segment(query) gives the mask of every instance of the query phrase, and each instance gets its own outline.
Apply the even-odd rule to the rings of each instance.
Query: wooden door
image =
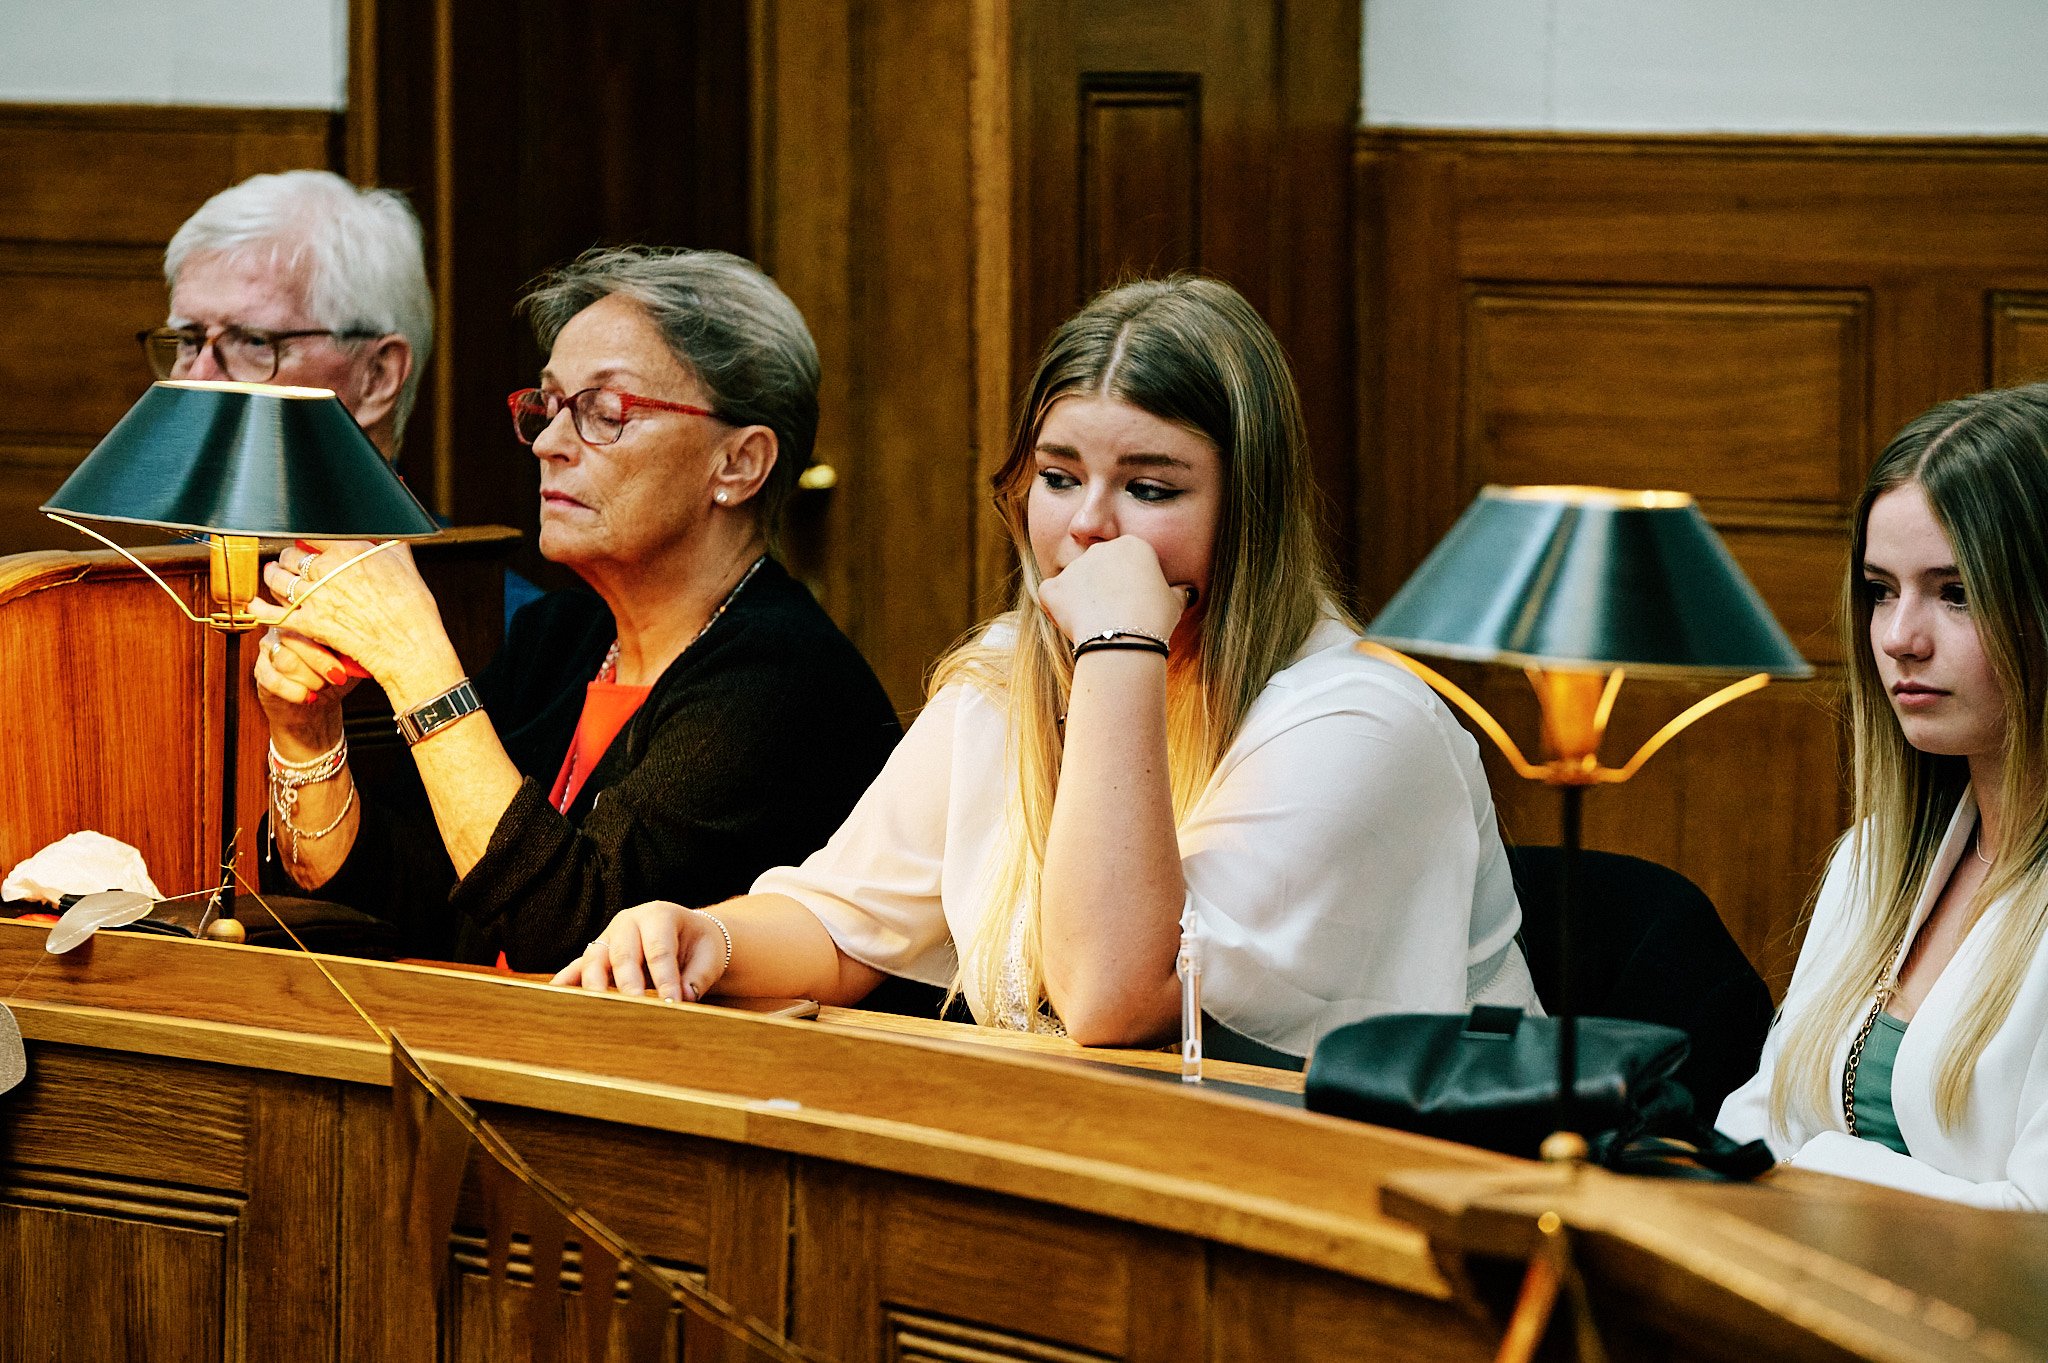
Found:
[[[1011,212],[1019,234],[1013,357],[1018,385],[1026,382],[1046,336],[1090,295],[1123,279],[1189,269],[1222,278],[1238,288],[1279,334],[1302,392],[1318,482],[1330,512],[1326,522],[1341,562],[1350,562],[1355,466],[1350,204],[1345,184],[1347,148],[1358,103],[1359,6],[1352,4],[1238,0],[1225,4],[1149,0],[1018,4],[1013,13],[1012,140],[1017,166]]]
[[[1273,323],[1298,369],[1334,535],[1348,544],[1354,467],[1347,141],[1357,102],[1358,6],[1340,0],[1020,4],[1002,0],[864,0],[844,5],[767,2],[756,42],[757,241],[763,259],[809,316],[826,363],[822,458],[840,472],[820,586],[903,709],[915,709],[928,665],[964,628],[1006,603],[1013,553],[990,509],[987,478],[1003,459],[1019,389],[1051,329],[1098,289],[1128,275],[1199,269],[1235,283]]]

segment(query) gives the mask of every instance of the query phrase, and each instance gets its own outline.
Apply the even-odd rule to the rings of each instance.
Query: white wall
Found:
[[[0,0],[0,102],[185,104],[341,109],[345,102],[348,0]]]
[[[1363,119],[1369,124],[1604,131],[1797,132],[1860,134],[2048,134],[2048,0],[1364,0]]]

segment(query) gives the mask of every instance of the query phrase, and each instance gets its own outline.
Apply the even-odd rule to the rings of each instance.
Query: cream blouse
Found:
[[[1398,667],[1358,654],[1349,628],[1325,619],[1287,667],[1271,678],[1178,834],[1187,889],[1186,917],[1201,939],[1204,1009],[1224,1024],[1275,1049],[1304,1056],[1330,1028],[1393,1011],[1462,1011],[1473,998],[1538,1009],[1515,936],[1521,917],[1476,744],[1426,686]],[[974,940],[997,868],[1011,776],[1004,712],[978,688],[955,683],[934,696],[837,834],[800,866],[769,870],[752,889],[796,898],[818,917],[845,954],[886,972],[944,986],[956,972],[955,943]]]

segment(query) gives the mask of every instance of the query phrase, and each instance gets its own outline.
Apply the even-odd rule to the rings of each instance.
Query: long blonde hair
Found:
[[[1921,753],[1905,741],[1873,657],[1870,628],[1873,601],[1862,580],[1870,510],[1878,498],[1905,485],[1920,487],[1952,548],[1981,647],[2001,688],[2006,736],[1999,789],[2003,818],[1998,859],[1969,908],[1973,918],[2009,895],[2012,903],[1996,927],[1985,973],[1942,1057],[1936,1077],[1936,1113],[1946,1129],[1965,1113],[1976,1063],[2011,1008],[2048,923],[2048,646],[2048,383],[1959,398],[1935,407],[1905,427],[1878,458],[1856,507],[1841,620],[1854,758],[1854,813],[1847,949],[1827,969],[1815,1001],[1789,1029],[1771,1092],[1772,1115],[1782,1129],[1793,1110],[1824,1126],[1841,1117],[1833,1063],[1842,1038],[1861,1026],[1881,977],[1898,952],[1950,821],[1970,780],[1965,757]]]
[[[1074,394],[1112,397],[1205,436],[1221,454],[1224,489],[1210,575],[1194,646],[1169,659],[1167,729],[1173,809],[1177,823],[1188,816],[1261,690],[1298,650],[1322,615],[1342,615],[1317,531],[1315,499],[1299,398],[1280,345],[1256,311],[1228,284],[1205,278],[1179,276],[1124,284],[1099,295],[1051,336],[1019,413],[1008,458],[993,479],[996,504],[1016,547],[1021,577],[1014,607],[995,623],[1009,628],[977,631],[935,666],[932,691],[957,681],[974,685],[1006,710],[1008,766],[1015,771],[996,871],[985,888],[985,911],[973,942],[964,943],[954,984],[984,1021],[996,1016],[996,983],[1021,911],[1024,1004],[1035,1023],[1046,1006],[1038,885],[1063,755],[1062,727],[1073,671],[1067,641],[1035,602],[1040,574],[1031,548],[1026,513],[1038,431],[1055,402]]]

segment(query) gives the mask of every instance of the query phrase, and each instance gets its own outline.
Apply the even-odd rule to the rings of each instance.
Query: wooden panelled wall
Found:
[[[0,105],[0,294],[0,386],[9,396],[0,407],[0,554],[38,547],[85,548],[79,535],[47,522],[36,509],[146,388],[151,376],[132,335],[164,320],[167,299],[161,276],[163,247],[181,222],[211,194],[256,172],[329,165],[334,116],[323,111]]]
[[[1597,792],[1587,804],[1588,845],[1644,855],[1684,871],[1709,892],[1754,962],[1782,990],[1806,899],[1844,818],[1841,739],[1831,706],[1841,668],[1834,607],[1844,568],[1845,518],[1873,456],[1900,425],[1937,400],[2048,375],[2048,143],[1528,136],[1388,131],[1357,138],[1362,416],[1359,579],[1367,606],[1384,602],[1484,484],[1577,482],[1691,491],[1821,677],[1812,684],[1778,684],[1699,723],[1623,787]],[[1706,687],[1627,684],[1608,749],[1615,761]],[[1491,772],[1509,840],[1554,842],[1557,798],[1495,765]],[[1459,671],[1525,740],[1535,736],[1534,706],[1520,677]]]

